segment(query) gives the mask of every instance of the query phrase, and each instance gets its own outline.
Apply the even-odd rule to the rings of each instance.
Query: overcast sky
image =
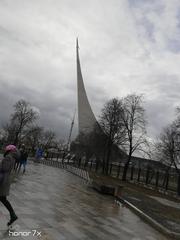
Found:
[[[97,118],[105,101],[113,97],[123,97],[130,93],[145,93],[145,105],[149,122],[148,131],[149,136],[153,138],[160,132],[162,128],[174,118],[174,111],[176,106],[180,106],[180,0],[174,0],[72,0],[0,0],[0,117],[0,123],[6,121],[12,111],[12,107],[15,102],[22,98],[30,102],[39,109],[41,125],[56,131],[59,136],[67,138],[74,110],[76,106],[76,66],[75,45],[76,37],[79,36],[80,54],[82,71],[89,101]],[[74,135],[78,132],[74,128]]]

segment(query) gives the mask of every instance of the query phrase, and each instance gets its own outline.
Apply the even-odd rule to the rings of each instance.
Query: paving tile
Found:
[[[28,237],[19,237],[17,240],[90,240],[152,240],[156,239],[161,240],[167,239],[144,222],[127,208],[122,206],[120,207],[114,204],[114,199],[108,196],[100,195],[92,189],[82,180],[78,177],[62,169],[32,163],[28,165],[27,173],[16,176],[11,188],[11,193],[9,199],[14,207],[19,218],[17,222],[21,229],[29,231],[36,229],[42,232],[41,239],[31,235]],[[6,209],[1,204],[0,209],[0,239],[16,240],[15,237],[11,238],[5,234],[7,228],[6,223],[9,217]]]

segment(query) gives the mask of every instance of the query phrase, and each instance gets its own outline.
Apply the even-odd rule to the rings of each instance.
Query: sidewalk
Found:
[[[122,198],[127,201],[128,201],[128,203],[132,204],[148,216],[164,227],[167,231],[177,233],[174,235],[177,235],[177,239],[180,239],[180,200],[177,199],[155,191],[148,189],[132,184],[131,185],[130,183],[125,185]]]
[[[96,192],[88,185],[86,181],[61,168],[52,167],[41,164],[29,163],[26,174],[20,174],[15,178],[15,182],[12,184],[11,191],[9,198],[19,218],[15,224],[20,235],[16,237],[8,235],[6,224],[9,218],[7,210],[0,204],[0,239],[3,240],[165,240],[169,239],[161,234],[146,223],[135,214],[128,208],[123,205],[119,206],[115,204],[113,196],[101,195]],[[40,232],[42,237],[33,236],[34,231]],[[21,235],[28,232],[31,234],[27,237]]]
[[[114,186],[118,184],[123,185],[122,196],[118,199],[126,205],[138,215],[145,221],[158,230],[170,238],[175,239],[180,239],[180,198],[176,198],[144,187],[141,185],[137,185],[133,183],[122,182],[121,180],[107,176],[98,175],[92,172],[90,175],[91,178],[100,183]]]

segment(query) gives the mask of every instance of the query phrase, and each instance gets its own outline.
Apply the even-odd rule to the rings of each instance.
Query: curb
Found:
[[[140,217],[147,222],[157,230],[165,235],[169,236],[172,239],[180,240],[180,233],[177,233],[169,230],[161,224],[159,223],[155,220],[143,212],[132,204],[126,200],[122,198],[118,197],[118,199],[119,201],[127,206],[133,211]]]

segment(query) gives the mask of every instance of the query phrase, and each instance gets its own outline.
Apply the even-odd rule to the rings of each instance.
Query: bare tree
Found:
[[[86,133],[81,133],[71,144],[71,151],[75,153],[78,159],[84,156],[85,156],[86,162],[87,164],[92,156],[96,158],[96,162],[100,163],[104,152],[104,150],[106,143],[107,137],[104,133],[100,127],[98,123],[97,122],[94,126],[93,131]]]
[[[158,139],[158,140],[155,145],[155,151],[156,159],[158,159],[158,160],[166,165],[166,170],[164,179],[163,184],[163,186],[167,183],[168,179],[168,174],[172,167],[174,167],[179,177],[178,180],[178,194],[180,194],[180,169],[178,168],[178,164],[180,164],[180,136],[179,125],[178,121],[174,121],[174,122],[165,128],[163,130]]]
[[[173,165],[174,166],[178,174],[180,174],[180,171],[177,166],[180,162],[180,133],[179,128],[177,124],[177,121],[174,121],[174,122],[165,128],[163,130],[159,137],[159,138],[156,144],[155,145],[156,149],[156,153],[157,159],[162,162],[167,166],[167,174]]]
[[[78,158],[81,158],[85,156],[87,163],[89,159],[92,155],[93,154],[91,138],[91,133],[80,133],[80,135],[78,135],[76,139],[71,143],[71,147],[70,147],[72,152],[74,152]]]
[[[136,151],[141,152],[145,152],[148,143],[145,136],[146,136],[146,127],[145,129],[146,124],[145,115],[145,111],[142,105],[143,101],[143,96],[141,95],[131,94],[126,97],[122,100],[123,104],[122,105],[122,111],[121,118],[123,122],[124,127],[126,131],[126,139],[124,143],[124,146],[127,151],[128,154],[126,163],[125,163],[122,180],[126,180],[127,171],[131,160],[132,154]]]
[[[14,124],[13,125],[13,121],[12,123],[11,121],[3,125],[3,129],[5,133],[4,144],[9,143],[13,143],[14,141],[15,136],[16,132],[16,128]]]
[[[0,128],[0,149],[1,149],[6,141],[7,137],[6,131],[2,128],[1,130]]]
[[[30,103],[24,100],[19,100],[14,106],[14,113],[12,113],[10,121],[10,123],[6,125],[5,129],[8,133],[8,141],[12,142],[13,144],[18,145],[18,144],[20,140],[23,135],[23,131],[38,118],[38,114],[33,108],[30,104]]]
[[[55,147],[59,152],[63,150],[65,144],[65,140],[63,139],[57,139],[54,141],[54,145]]]
[[[50,148],[52,148],[56,146],[56,136],[54,132],[50,130],[47,130],[43,132],[41,141],[41,145],[44,150],[45,151],[46,151]]]
[[[35,125],[36,126],[32,125],[25,131],[25,132],[23,140],[23,144],[24,142],[26,146],[30,149],[32,153],[35,153],[36,148],[40,145],[42,138],[43,134],[43,130],[44,131],[42,127]]]
[[[105,171],[105,165],[104,167],[105,161],[105,153],[107,141],[107,136],[104,132],[100,127],[98,124],[94,127],[94,129],[89,135],[89,141],[88,141],[91,148],[91,150],[95,156],[97,162],[103,162],[103,167]]]
[[[104,161],[105,173],[108,174],[108,169],[112,148],[114,144],[118,145],[122,145],[125,139],[125,136],[126,132],[124,127],[124,123],[122,120],[122,116],[124,113],[122,106],[122,102],[118,99],[117,98],[113,98],[105,104],[101,114],[99,123],[106,136],[106,144],[105,148],[107,151],[105,155]]]

